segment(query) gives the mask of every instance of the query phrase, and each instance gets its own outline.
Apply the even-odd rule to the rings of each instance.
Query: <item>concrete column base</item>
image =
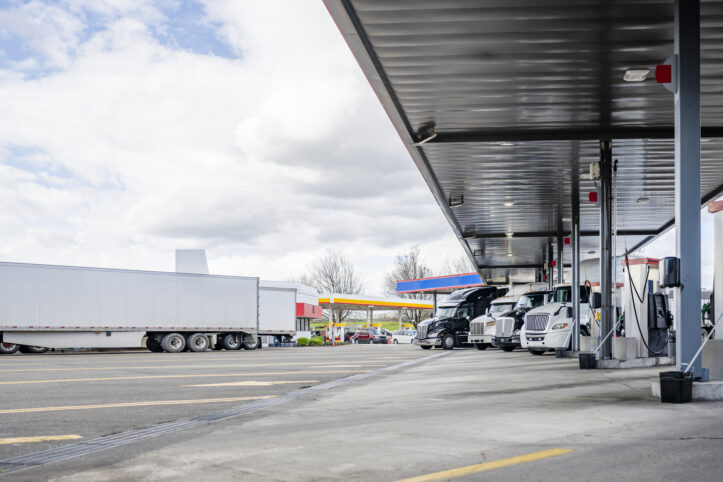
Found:
[[[628,360],[620,360],[616,359],[606,360],[597,359],[597,369],[608,368],[622,369],[629,368],[642,368],[660,366],[669,366],[675,364],[675,357],[650,357],[648,358],[635,358]]]
[[[637,357],[638,347],[638,339],[631,337],[615,337],[613,340],[613,358],[623,361],[635,359]]]
[[[712,381],[710,382],[693,382],[692,393],[692,401],[723,401],[723,381]],[[660,381],[654,381],[651,386],[653,396],[660,398],[661,395],[660,390]]]

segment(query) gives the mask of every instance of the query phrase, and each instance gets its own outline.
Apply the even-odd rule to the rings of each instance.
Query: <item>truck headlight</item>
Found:
[[[568,323],[557,323],[553,325],[551,329],[553,330],[557,330],[566,328],[568,325]]]

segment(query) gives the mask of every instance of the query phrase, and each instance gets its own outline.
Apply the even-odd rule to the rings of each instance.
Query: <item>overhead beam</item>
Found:
[[[485,233],[465,234],[464,239],[483,239],[506,238],[514,239],[517,238],[540,238],[557,237],[557,232],[515,232],[511,237],[506,233],[495,232],[493,233]],[[649,229],[645,230],[618,230],[618,236],[654,236],[660,234],[660,230],[654,230]],[[599,231],[580,231],[580,237],[592,237],[599,236]],[[571,233],[564,233],[564,236],[569,236]]]
[[[481,131],[457,132],[436,132],[436,137],[427,141],[424,145],[456,143],[518,142],[531,141],[556,141],[589,140],[597,141],[602,138],[614,140],[627,139],[674,139],[674,128],[616,127],[611,129],[540,129],[518,130],[496,129]],[[701,128],[701,138],[723,138],[723,126],[712,126]],[[417,139],[418,143],[423,139]]]

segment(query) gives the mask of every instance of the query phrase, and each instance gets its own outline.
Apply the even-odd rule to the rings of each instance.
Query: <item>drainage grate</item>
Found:
[[[372,371],[334,380],[310,387],[299,389],[277,397],[250,402],[217,412],[160,424],[151,427],[136,429],[112,435],[105,436],[94,439],[26,455],[0,460],[0,475],[25,469],[82,456],[136,442],[140,440],[156,437],[191,428],[207,423],[247,414],[263,409],[275,406],[324,391],[350,384],[388,372],[419,364],[451,353],[443,352],[437,354],[398,364],[385,367]]]

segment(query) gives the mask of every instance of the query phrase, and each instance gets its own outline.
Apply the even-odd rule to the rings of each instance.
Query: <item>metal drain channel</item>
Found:
[[[450,353],[443,352],[437,354],[398,364],[385,367],[364,373],[357,374],[327,382],[307,388],[296,390],[278,397],[250,402],[217,412],[160,424],[151,427],[135,429],[120,433],[101,437],[56,448],[21,456],[0,460],[0,476],[5,474],[90,454],[132,443],[146,439],[156,437],[191,428],[211,422],[248,414],[256,411],[286,403],[324,391],[347,385],[388,372],[423,363]]]

